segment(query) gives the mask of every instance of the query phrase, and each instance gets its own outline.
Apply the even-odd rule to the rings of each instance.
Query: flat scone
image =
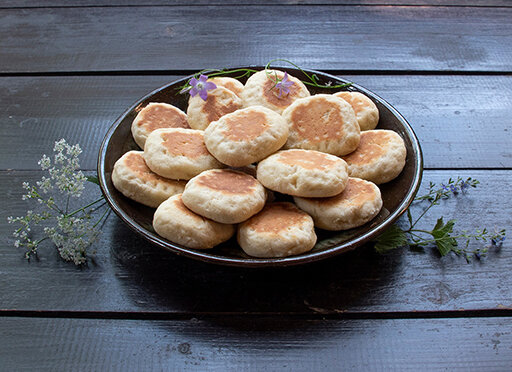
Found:
[[[134,139],[138,146],[143,149],[148,135],[154,130],[164,128],[190,128],[186,114],[175,106],[165,103],[160,103],[152,102],[140,110],[133,122],[131,127],[131,131]]]
[[[339,97],[343,99],[349,103],[352,107],[356,115],[357,120],[361,131],[376,129],[379,119],[379,112],[377,107],[373,101],[365,95],[359,92],[353,92],[343,91],[334,94],[334,96]]]
[[[350,176],[360,178],[374,182],[376,184],[380,184],[388,182],[397,177],[401,172],[405,165],[406,159],[406,148],[403,140],[396,132],[389,130],[371,130],[361,132],[361,137],[359,147],[352,153],[342,158],[347,162]]]
[[[253,106],[248,108],[238,110],[222,117],[218,120],[211,123],[205,131],[205,143],[210,153],[217,159],[223,163],[235,167],[246,166],[265,158],[280,149],[286,141],[288,136],[288,126],[285,120],[280,115],[273,111],[262,106]]]
[[[233,170],[224,169],[222,170],[212,170],[206,171],[193,178],[188,182],[182,197],[184,204],[194,212],[218,222],[223,223],[238,223],[246,220],[261,210],[265,204],[266,198],[266,192],[263,186],[253,177],[246,173]]]
[[[289,88],[289,93],[283,93],[279,96],[279,90],[276,86],[276,74],[279,79],[284,79],[284,72],[277,70],[263,70],[252,75],[246,82],[242,96],[244,108],[256,105],[266,107],[281,114],[285,108],[292,104],[296,99],[311,96],[305,85],[299,79],[287,74],[289,81],[294,83]]]
[[[224,115],[242,108],[242,100],[232,91],[221,86],[207,92],[208,94],[206,101],[205,101],[198,95],[189,98],[187,113],[188,117],[188,121],[191,128],[201,130],[205,130],[211,122],[215,121]]]
[[[381,209],[383,204],[379,188],[372,182],[350,177],[346,187],[343,192],[338,195],[327,198],[308,198],[294,197],[294,200],[298,207],[312,216],[316,227],[323,229],[332,231],[345,230],[361,226],[373,219],[378,214]]]
[[[218,87],[223,87],[233,92],[239,97],[241,97],[244,87],[244,85],[238,80],[233,78],[227,77],[215,77],[207,79]]]
[[[307,150],[292,149],[277,152],[260,162],[257,167],[257,178],[263,185],[271,190],[294,196],[311,197],[326,197],[336,195],[343,191],[348,180],[348,171],[347,164],[341,159],[333,155],[311,150]]]
[[[198,215],[191,211],[182,203],[181,193],[171,197],[162,203],[155,212],[153,220],[153,227],[158,235],[173,242],[190,248],[199,249],[209,249],[229,239],[234,235],[235,229],[233,225],[221,224]]]
[[[262,211],[251,218],[247,221],[239,225],[237,239],[244,252],[251,256],[258,257],[285,257],[300,254],[311,250],[314,246],[317,239],[312,218],[306,213],[300,210],[292,203],[284,202],[267,204]]]
[[[147,166],[144,160],[142,151],[129,151],[115,162],[112,174],[112,181],[116,189],[129,198],[150,207],[156,207],[171,196],[183,192],[186,182],[164,178],[151,171]]]
[[[159,129],[152,132],[147,138],[144,151],[144,158],[149,168],[154,172],[166,178],[187,180],[208,169],[223,168],[223,165],[216,160],[208,151],[204,143],[203,131],[190,129],[172,128],[168,129]]]
[[[357,148],[360,137],[360,129],[353,109],[345,100],[331,95],[319,94],[310,97],[299,99],[285,109],[282,115],[289,125],[289,136],[284,148],[297,148],[320,151],[334,155],[339,156],[347,154],[353,151]]]

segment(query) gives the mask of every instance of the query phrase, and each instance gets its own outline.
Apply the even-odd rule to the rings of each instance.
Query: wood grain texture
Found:
[[[512,309],[512,254],[508,240],[500,251],[492,250],[487,259],[467,264],[464,259],[451,256],[441,258],[429,248],[426,253],[417,253],[404,249],[383,256],[376,254],[369,245],[327,261],[298,267],[265,270],[243,269],[210,265],[182,258],[151,245],[128,229],[114,214],[110,216],[95,247],[97,251],[96,259],[86,268],[78,268],[59,259],[54,246],[43,244],[38,261],[26,262],[21,251],[14,248],[10,236],[14,226],[6,224],[7,215],[21,215],[29,207],[21,199],[21,181],[35,182],[38,172],[0,172],[0,203],[4,206],[0,212],[1,257],[0,262],[0,309],[7,310],[130,312],[161,312],[173,314],[262,313],[327,314],[393,312],[499,309]],[[485,227],[510,228],[512,224],[512,202],[508,196],[512,182],[511,171],[426,171],[423,182],[442,182],[453,176],[474,177],[481,181],[480,187],[458,197],[448,200],[432,210],[419,227],[432,229],[438,217],[457,218],[456,231]],[[91,187],[82,201],[94,200],[98,193],[97,187]],[[416,216],[420,211],[416,208],[412,210]]]
[[[491,6],[508,7],[512,6],[508,0],[283,0],[269,1],[241,0],[227,0],[223,1],[207,0],[195,0],[193,6],[204,5],[212,6],[235,5],[326,5],[402,5],[427,6]],[[84,7],[139,6],[176,6],[191,5],[190,1],[182,0],[152,0],[148,1],[136,0],[59,0],[0,0],[0,8],[23,8],[46,7]]]
[[[510,130],[512,123],[510,112],[512,105],[512,76],[457,75],[453,76],[395,75],[347,75],[343,77],[370,89],[396,107],[412,125],[422,145],[426,168],[512,168],[512,150],[510,146]],[[43,153],[49,153],[55,140],[65,138],[71,143],[80,143],[84,151],[81,164],[86,169],[95,169],[99,147],[106,132],[115,119],[140,98],[153,90],[178,78],[178,76],[84,76],[80,77],[0,77],[0,136],[5,140],[0,153],[0,169],[36,169],[38,161]]]
[[[357,6],[283,6],[270,11],[266,6],[175,7],[81,8],[0,9],[0,72],[7,73],[23,72],[153,70],[198,69],[253,64],[264,64],[275,57],[285,57],[304,67],[315,67],[319,69],[353,70],[512,71],[512,49],[504,46],[512,45],[512,8],[472,8]]]
[[[151,371],[172,370],[203,371],[207,370],[232,371],[316,371],[320,370],[415,371],[447,370],[454,371],[506,371],[512,364],[512,335],[507,318],[446,319],[416,320],[321,320],[259,319],[250,320],[231,317],[212,320],[151,321],[9,318],[0,318],[3,336],[0,340],[0,359],[5,370],[32,371],[36,364],[38,371],[72,370]]]

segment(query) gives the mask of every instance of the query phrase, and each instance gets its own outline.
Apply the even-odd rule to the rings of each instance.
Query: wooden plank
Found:
[[[94,263],[83,269],[60,260],[54,247],[49,244],[42,247],[39,261],[26,262],[21,251],[14,248],[10,236],[14,227],[5,223],[8,215],[22,215],[29,206],[21,198],[23,181],[35,182],[39,174],[35,172],[0,172],[0,236],[4,236],[0,248],[0,309],[7,310],[142,312],[163,312],[176,314],[235,313],[265,313],[328,314],[459,310],[512,309],[512,253],[508,240],[500,251],[491,251],[487,259],[467,264],[464,259],[450,256],[441,259],[433,250],[423,254],[403,249],[384,256],[376,254],[370,245],[326,261],[299,267],[264,270],[231,268],[206,264],[179,257],[151,245],[128,229],[115,215],[110,216],[96,245],[97,253]],[[456,231],[486,227],[509,228],[512,224],[512,202],[509,197],[512,182],[511,171],[425,171],[424,182],[446,182],[449,177],[474,177],[481,181],[479,188],[470,190],[468,194],[451,199],[434,208],[419,227],[431,229],[438,217],[457,218]],[[94,199],[100,191],[92,184],[82,202]],[[414,209],[414,216],[420,213]]]
[[[151,371],[172,370],[203,371],[208,370],[231,371],[283,371],[353,370],[376,371],[426,371],[439,370],[462,371],[506,371],[512,364],[512,337],[509,318],[386,320],[301,320],[279,319],[249,319],[229,317],[211,320],[150,321],[14,318],[0,318],[3,336],[0,340],[0,359],[5,370],[27,371],[84,370],[110,370],[115,371],[138,370]]]
[[[429,168],[512,168],[512,153],[509,130],[512,126],[510,111],[512,103],[512,76],[462,75],[441,76],[419,75],[347,75],[343,76],[373,91],[395,106],[409,121],[418,135],[424,152],[425,166]],[[0,77],[0,135],[4,140],[0,162],[0,169],[35,169],[42,154],[50,152],[55,140],[64,138],[73,143],[79,142],[84,150],[82,165],[85,169],[95,169],[98,150],[105,133],[117,117],[137,100],[154,89],[178,78],[177,76],[83,76],[79,77]]]
[[[195,0],[193,6],[203,5],[214,6],[237,5],[270,5],[274,6],[279,5],[400,5],[429,6],[488,6],[510,7],[510,2],[506,0],[363,0],[286,0],[266,1],[244,0],[227,0],[223,1],[201,0]],[[191,5],[190,2],[182,0],[153,0],[149,1],[133,0],[75,0],[71,1],[63,0],[37,1],[31,0],[0,0],[0,8],[28,8],[51,7],[84,7],[99,6],[103,7],[124,6],[182,6]]]
[[[0,49],[2,53],[0,72],[9,73],[26,72],[176,70],[254,64],[264,64],[273,58],[284,56],[305,67],[344,70],[512,71],[512,57],[512,8],[485,8],[354,6],[282,6],[271,12],[267,6],[177,7],[75,8],[0,9]]]

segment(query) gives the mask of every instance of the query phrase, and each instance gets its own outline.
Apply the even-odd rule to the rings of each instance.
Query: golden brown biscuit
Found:
[[[227,114],[242,108],[242,100],[233,92],[223,87],[220,86],[212,90],[208,91],[208,95],[206,101],[205,101],[198,95],[189,98],[189,103],[187,111],[188,121],[191,128],[201,130],[205,130],[211,122],[218,120],[221,117]]]
[[[112,174],[112,181],[116,189],[120,191],[125,196],[138,202],[151,207],[156,207],[171,196],[183,192],[186,182],[173,180],[162,177],[151,171],[147,166],[144,160],[142,151],[129,151],[115,162]]]
[[[292,104],[297,99],[310,96],[310,94],[306,87],[299,79],[287,74],[287,80],[294,83],[287,88],[290,92],[282,91],[276,86],[276,76],[280,79],[285,79],[284,72],[277,70],[263,70],[252,75],[246,82],[242,96],[244,107],[255,106],[253,105],[264,106],[281,114],[285,108]]]
[[[239,97],[241,97],[244,87],[244,86],[241,82],[236,79],[228,77],[214,77],[208,79],[209,81],[214,83],[218,87],[223,87],[233,92]]]
[[[244,221],[262,209],[266,200],[266,193],[264,187],[253,177],[245,173],[233,170],[214,170],[206,171],[193,178],[188,182],[182,197],[186,206],[194,212],[218,222],[225,223],[238,223]]]
[[[397,177],[401,172],[405,165],[406,157],[406,148],[403,140],[396,132],[389,130],[371,130],[361,132],[361,137],[359,147],[352,153],[342,158],[347,162],[350,176],[360,178],[371,181],[377,184],[388,182]]]
[[[153,226],[158,235],[175,243],[183,245],[190,248],[199,249],[209,249],[227,240],[233,236],[235,229],[233,225],[222,224],[208,219],[198,215],[188,209],[182,202],[181,193],[169,198],[160,205],[155,212],[153,220]]]
[[[347,164],[341,159],[333,155],[311,150],[307,150],[292,149],[277,152],[260,162],[257,167],[257,179],[266,187],[274,191],[296,196],[311,197],[326,197],[336,195],[343,191],[348,179],[348,171]]]
[[[253,106],[248,108],[238,110],[222,117],[218,120],[211,123],[209,127],[205,130],[205,143],[210,153],[217,159],[223,163],[231,166],[238,167],[249,165],[266,157],[280,149],[286,141],[288,136],[288,126],[285,120],[280,115],[273,111],[262,106]]]
[[[312,216],[316,227],[332,231],[345,230],[357,227],[363,225],[374,218],[379,212],[383,204],[379,188],[372,182],[350,177],[346,186],[342,193],[332,197],[326,198],[308,198],[294,197],[294,200],[298,207]]]
[[[313,96],[297,100],[284,111],[282,115],[289,125],[289,136],[284,148],[297,148],[320,151],[338,156],[347,154],[355,150],[359,142],[360,131],[355,114],[351,106],[341,98],[330,95],[322,94],[318,94]]]
[[[152,132],[147,138],[144,151],[144,158],[149,168],[156,173],[166,178],[187,180],[208,169],[222,168],[224,166],[214,158],[208,151],[204,143],[203,131],[190,129],[172,128],[167,129],[159,129]]]
[[[258,257],[283,257],[300,254],[311,250],[314,246],[317,239],[312,218],[306,213],[300,210],[291,203],[282,202],[268,204],[261,212],[239,225],[237,237],[239,244],[247,255]]]
[[[357,120],[360,127],[361,131],[374,129],[377,125],[379,120],[379,112],[375,104],[370,98],[359,92],[353,92],[344,91],[333,94],[334,96],[339,97],[343,99],[349,103],[352,107],[356,115]]]
[[[164,128],[190,128],[188,123],[186,114],[175,106],[165,103],[160,103],[152,102],[140,110],[133,122],[131,128],[132,134],[136,143],[137,143],[142,150],[144,147],[147,136],[154,130]]]

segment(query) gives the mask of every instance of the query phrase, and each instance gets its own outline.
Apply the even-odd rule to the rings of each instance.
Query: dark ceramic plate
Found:
[[[258,259],[246,255],[238,245],[236,237],[210,250],[194,250],[169,241],[158,236],[152,227],[152,220],[154,209],[144,206],[125,197],[113,187],[111,174],[115,161],[129,150],[139,149],[131,136],[131,124],[139,110],[150,102],[164,102],[172,104],[186,111],[188,94],[179,94],[177,88],[185,83],[188,77],[169,84],[154,91],[141,99],[118,118],[106,135],[100,149],[98,163],[98,174],[102,192],[112,209],[133,230],[151,242],[177,254],[208,262],[235,266],[252,267],[286,266],[306,263],[321,260],[353,249],[375,238],[394,222],[407,208],[412,201],[419,187],[422,173],[422,157],[420,145],[412,129],[405,119],[388,103],[373,93],[355,84],[344,90],[363,92],[375,102],[380,112],[380,119],[377,129],[390,129],[399,133],[404,140],[407,150],[407,158],[405,168],[396,179],[386,184],[380,185],[383,199],[383,208],[376,218],[363,226],[343,232],[329,232],[317,229],[318,240],[313,250],[307,253],[291,257]],[[322,83],[340,84],[348,82],[334,76],[315,71],[305,70],[310,74],[315,73]],[[303,73],[293,68],[280,68],[304,81]],[[333,93],[333,90],[308,87],[312,94],[323,93]],[[263,69],[260,67],[250,67],[254,69]]]

